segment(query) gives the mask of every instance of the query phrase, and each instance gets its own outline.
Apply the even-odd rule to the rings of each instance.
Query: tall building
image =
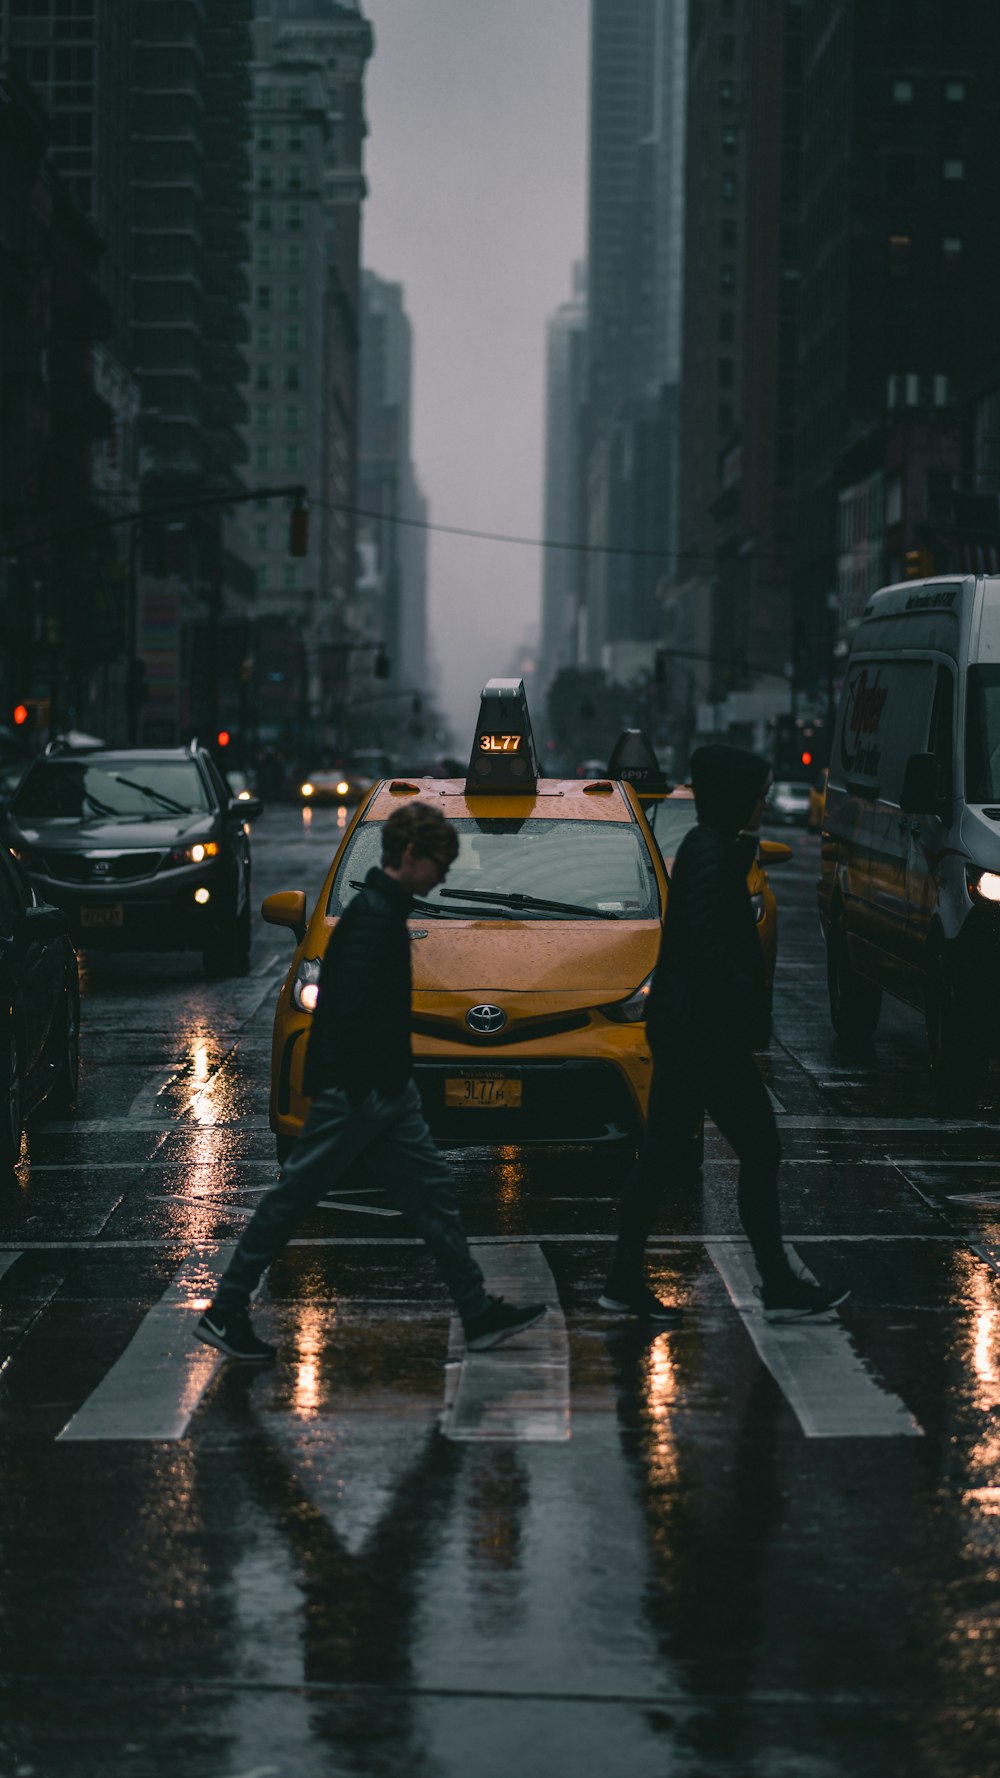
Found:
[[[374,39],[358,5],[334,0],[256,0],[252,156],[253,199],[247,440],[254,482],[303,484],[311,507],[307,554],[289,558],[287,513],[270,503],[254,512],[249,541],[257,582],[253,691],[264,741],[292,743],[336,726],[336,710],[346,694],[351,657],[350,620],[356,568],[360,214],[365,191],[362,164],[364,135],[363,76]]]
[[[383,641],[397,683],[422,692],[427,682],[426,586],[427,566],[426,502],[420,490],[412,459],[412,333],[401,287],[366,269],[362,274],[360,507],[366,516],[361,521],[361,537],[374,545],[374,565],[380,590],[379,605],[359,614],[365,634]]]
[[[578,264],[574,269],[574,295],[551,316],[547,327],[546,360],[544,537],[558,543],[576,543],[583,531],[583,476],[581,427],[586,397],[586,288],[584,268]],[[544,687],[560,669],[577,664],[584,564],[578,549],[550,548],[543,553],[539,681]]]

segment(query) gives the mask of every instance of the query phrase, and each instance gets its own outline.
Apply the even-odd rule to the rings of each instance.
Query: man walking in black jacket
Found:
[[[212,1304],[195,1326],[195,1336],[232,1358],[258,1362],[275,1358],[276,1349],[257,1337],[249,1321],[249,1300],[263,1272],[288,1242],[303,1219],[348,1167],[363,1160],[434,1256],[463,1321],[467,1348],[486,1349],[540,1320],[545,1304],[516,1307],[486,1293],[482,1272],[469,1251],[454,1199],[452,1175],[429,1134],[412,1074],[410,941],[406,922],[414,896],[425,895],[443,880],[459,849],[456,831],[436,807],[417,802],[402,806],[384,823],[382,869],[373,868],[333,932],[321,965],[318,999],[307,1051],[304,1086],[313,1103],[279,1183],[266,1194],[250,1221],[219,1284]]]
[[[691,1133],[707,1111],[739,1159],[738,1210],[760,1274],[765,1318],[781,1322],[823,1315],[845,1299],[849,1291],[826,1289],[795,1275],[783,1249],[778,1191],[780,1144],[772,1106],[752,1055],[770,1037],[770,1009],[763,958],[746,881],[770,784],[770,770],[765,760],[739,749],[711,744],[695,751],[690,763],[699,823],[683,840],[674,863],[660,953],[647,1008],[647,1036],[655,1064],[643,1151],[622,1195],[617,1242],[601,1306],[669,1326],[678,1323],[681,1312],[661,1303],[643,1279],[643,1253],[667,1186],[688,1168]]]

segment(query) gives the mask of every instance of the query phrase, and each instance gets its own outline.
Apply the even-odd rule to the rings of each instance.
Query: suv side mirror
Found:
[[[307,926],[305,892],[293,891],[274,893],[265,898],[261,905],[261,915],[265,922],[291,928],[298,942],[304,938]]]
[[[231,797],[228,806],[230,814],[238,815],[247,820],[252,820],[261,815],[263,806],[260,798],[256,796],[245,796],[243,797]]]
[[[917,753],[910,756],[906,764],[900,801],[901,808],[905,813],[916,815],[938,813],[942,803],[941,775],[936,757],[931,753]]]

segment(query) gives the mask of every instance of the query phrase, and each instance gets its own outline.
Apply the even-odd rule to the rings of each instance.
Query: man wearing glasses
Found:
[[[252,1362],[270,1362],[277,1350],[255,1334],[249,1316],[249,1299],[260,1278],[309,1212],[348,1168],[362,1161],[433,1254],[461,1317],[468,1349],[484,1350],[542,1319],[544,1303],[517,1307],[487,1293],[482,1272],[469,1251],[456,1206],[451,1172],[429,1134],[412,1071],[410,941],[406,922],[415,896],[423,896],[443,881],[459,849],[456,831],[436,807],[415,801],[395,810],[383,827],[381,868],[373,868],[333,931],[322,962],[317,1003],[307,1049],[304,1086],[312,1101],[305,1125],[277,1185],[266,1194],[248,1224],[208,1308],[194,1327],[195,1336],[231,1358]]]

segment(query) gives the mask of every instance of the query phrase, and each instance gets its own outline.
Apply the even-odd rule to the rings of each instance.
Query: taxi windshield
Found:
[[[443,900],[437,887],[421,903],[453,918],[463,915],[462,890],[505,897],[524,895],[623,918],[651,919],[660,917],[659,891],[653,864],[638,826],[623,823],[535,819],[521,821],[461,818],[452,822],[459,836],[459,852],[445,880],[449,895]],[[381,823],[369,822],[357,826],[340,862],[329,897],[327,915],[340,915],[371,867],[381,863]],[[531,920],[573,917],[542,908],[517,907],[518,920]],[[468,916],[480,919],[491,919],[491,908],[477,899],[468,903]]]
[[[664,861],[672,863],[686,834],[697,825],[697,810],[694,798],[689,796],[670,797],[651,805],[646,813]]]

